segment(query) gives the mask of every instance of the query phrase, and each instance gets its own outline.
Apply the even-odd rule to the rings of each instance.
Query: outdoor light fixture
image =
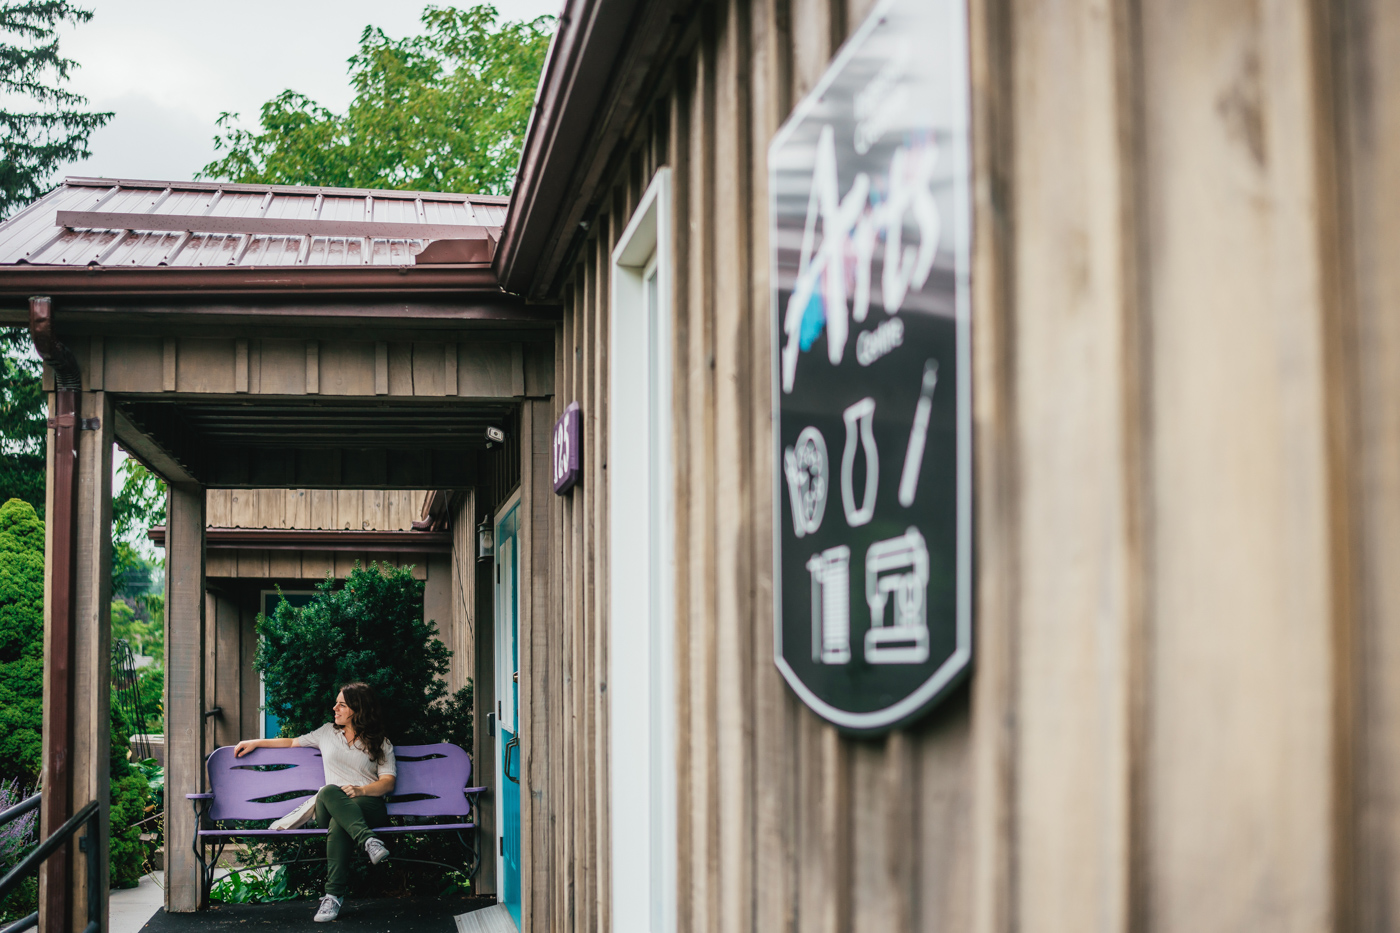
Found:
[[[492,558],[494,554],[494,536],[489,516],[483,518],[477,528],[478,560],[484,560]]]
[[[492,443],[498,443],[503,444],[505,440],[505,433],[503,429],[495,426],[488,426],[485,430],[488,448]]]

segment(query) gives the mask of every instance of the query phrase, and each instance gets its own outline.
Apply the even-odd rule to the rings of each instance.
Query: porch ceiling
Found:
[[[324,399],[218,399],[186,398],[128,398],[117,401],[115,433],[119,442],[134,455],[171,480],[218,488],[457,488],[475,485],[478,459],[487,450],[486,427],[510,428],[513,401]]]

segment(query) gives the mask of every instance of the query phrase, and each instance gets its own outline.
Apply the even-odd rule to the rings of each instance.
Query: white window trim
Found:
[[[673,268],[670,169],[657,171],[611,255],[609,455],[610,591],[609,650],[612,930],[616,933],[670,933],[676,929],[676,709],[674,613],[675,531],[671,401],[671,297]],[[649,314],[645,282],[656,271],[656,308]]]

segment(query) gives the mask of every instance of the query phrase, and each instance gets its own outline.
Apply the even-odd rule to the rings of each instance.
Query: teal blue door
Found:
[[[518,500],[500,515],[495,526],[496,690],[498,709],[497,769],[500,806],[499,851],[501,902],[507,907],[518,928],[521,924],[520,817],[520,726],[518,721],[519,695],[518,605],[519,601],[518,539],[519,505]]]

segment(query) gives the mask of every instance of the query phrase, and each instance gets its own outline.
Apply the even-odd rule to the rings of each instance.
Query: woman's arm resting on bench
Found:
[[[240,741],[235,748],[235,757],[241,757],[254,749],[262,747],[277,748],[297,747],[297,738],[283,737],[281,738],[270,738],[246,740]]]
[[[383,775],[375,781],[369,784],[360,786],[352,785],[342,785],[342,789],[349,797],[366,796],[382,797],[392,793],[396,783],[395,775]]]

